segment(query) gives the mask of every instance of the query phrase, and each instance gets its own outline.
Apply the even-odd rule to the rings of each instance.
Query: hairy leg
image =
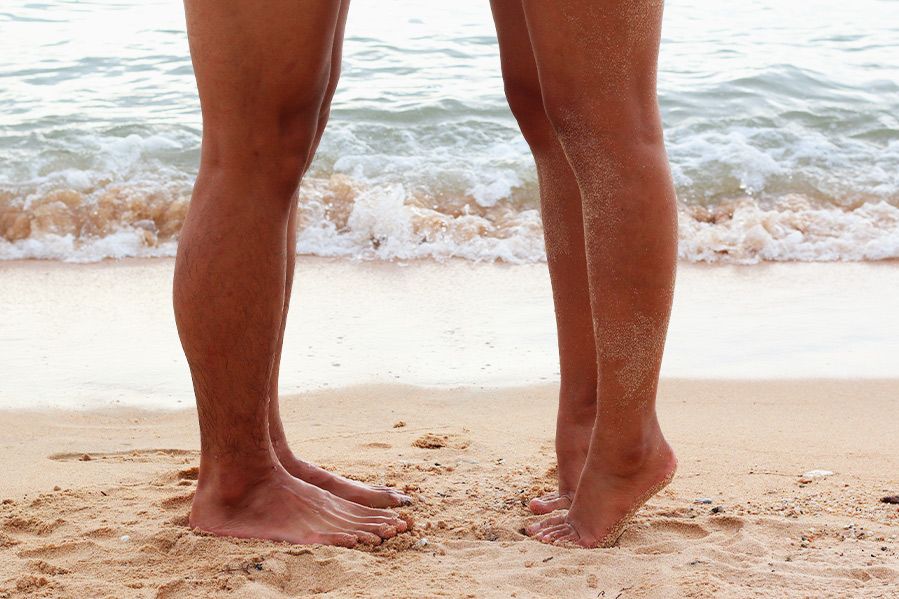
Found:
[[[286,280],[282,319],[270,382],[269,429],[273,447],[281,463],[290,474],[343,498],[365,506],[384,508],[410,504],[411,498],[390,487],[369,486],[327,471],[314,464],[298,458],[291,449],[287,440],[280,414],[279,393],[279,377],[285,330],[295,272],[298,198],[294,196],[287,227],[286,248]],[[330,63],[330,75],[321,109],[318,116],[318,124],[311,150],[303,170],[304,174],[309,168],[327,124],[330,111],[330,104],[336,89],[340,74],[343,36],[350,0],[341,0]]]
[[[314,140],[327,80],[338,10],[330,0],[269,0],[262,4],[248,0],[226,2],[185,1],[190,46],[203,110],[204,131],[200,171],[179,245],[174,284],[174,304],[177,326],[194,383],[201,433],[201,457],[198,487],[189,518],[192,526],[215,534],[306,543],[353,545],[358,542],[376,543],[406,528],[393,512],[359,506],[291,476],[280,464],[272,448],[268,427],[269,385],[283,314],[286,260],[285,240],[292,201]]]
[[[569,507],[585,462],[596,413],[597,365],[590,303],[580,191],[574,174],[545,111],[536,64],[521,0],[492,0],[491,4],[498,35],[504,82],[508,101],[534,157],[538,173],[548,266],[552,285],[557,324],[561,380],[555,443],[558,467],[558,493],[531,500],[530,507],[534,513],[541,514]]]
[[[589,282],[599,370],[598,407],[588,456],[569,512],[530,529],[543,542],[573,542],[588,547],[613,545],[633,512],[669,482],[677,465],[674,454],[662,435],[655,411],[655,396],[672,300],[677,249],[675,196],[666,157],[656,94],[656,68],[663,7],[662,0],[559,0],[552,2],[523,0],[546,109],[577,178],[582,197]]]

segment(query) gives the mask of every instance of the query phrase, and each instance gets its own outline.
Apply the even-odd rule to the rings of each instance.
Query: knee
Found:
[[[545,110],[539,82],[519,79],[504,75],[504,90],[509,107],[518,124],[524,138],[533,149],[537,149],[548,143],[554,143],[553,130]]]
[[[202,169],[220,174],[264,183],[275,191],[277,196],[292,196],[298,185],[313,148],[323,111],[327,115],[327,109],[323,106],[328,88],[323,84],[278,102],[260,101],[246,111],[207,118],[204,114],[204,129],[202,149]]]
[[[662,132],[655,92],[654,84],[648,86],[637,82],[629,82],[592,89],[578,81],[561,81],[557,79],[544,86],[543,94],[544,108],[548,119],[557,137],[567,152],[575,153],[587,149],[594,151],[599,147],[613,146],[619,148],[662,144]]]

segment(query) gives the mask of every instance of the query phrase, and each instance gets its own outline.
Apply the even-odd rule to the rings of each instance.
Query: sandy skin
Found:
[[[673,479],[677,461],[660,428],[655,409],[655,396],[672,301],[677,240],[674,191],[667,162],[655,92],[655,79],[663,3],[653,0],[605,5],[600,10],[589,0],[566,0],[546,4],[535,0],[493,0],[491,4],[496,23],[507,96],[512,110],[533,153],[539,177],[546,247],[557,321],[561,382],[555,442],[558,465],[558,492],[533,499],[529,507],[536,515],[569,508],[568,512],[527,528],[540,542],[574,544],[588,548],[613,545],[636,510]]]

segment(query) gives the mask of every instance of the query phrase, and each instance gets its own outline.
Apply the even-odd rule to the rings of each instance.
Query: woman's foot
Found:
[[[554,544],[570,543],[589,548],[611,546],[615,544],[632,516],[641,506],[670,482],[675,473],[677,461],[672,450],[659,432],[638,450],[623,451],[611,447],[605,451],[593,447],[570,509],[566,514],[552,517],[528,527],[527,533],[542,542]]]
[[[370,486],[330,472],[314,464],[301,460],[290,454],[279,454],[279,460],[288,473],[297,478],[339,497],[360,505],[375,508],[389,508],[405,506],[412,504],[412,499],[394,488],[385,486]]]
[[[528,507],[534,515],[544,515],[551,512],[570,508],[572,499],[574,495],[574,490],[561,490],[549,493],[531,500]]]
[[[595,420],[595,410],[577,415],[566,415],[562,403],[557,421],[556,443],[558,491],[531,500],[528,507],[535,515],[543,515],[557,510],[570,509],[587,456]]]
[[[359,543],[375,545],[406,530],[408,525],[393,512],[366,507],[336,496],[318,487],[298,479],[278,465],[259,475],[251,476],[238,476],[232,471],[220,477],[202,471],[188,521],[192,528],[220,536],[263,539],[300,544],[320,544],[352,547]]]

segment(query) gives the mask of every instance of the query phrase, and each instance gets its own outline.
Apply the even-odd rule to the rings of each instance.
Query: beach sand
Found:
[[[659,402],[661,422],[680,459],[679,476],[640,512],[615,549],[589,550],[550,547],[530,540],[519,532],[530,521],[526,500],[553,488],[553,437],[557,381],[551,303],[544,265],[368,264],[302,258],[288,333],[283,386],[285,427],[297,453],[356,479],[402,487],[416,499],[404,512],[414,523],[412,531],[373,549],[354,550],[216,538],[192,532],[185,523],[196,479],[198,435],[189,386],[168,303],[171,260],[75,265],[30,262],[0,264],[0,308],[5,320],[0,339],[0,569],[0,597],[302,597],[321,593],[337,597],[892,597],[899,595],[899,506],[880,499],[899,494],[899,382],[895,377],[897,264],[775,265],[749,268],[682,266]],[[830,476],[803,479],[812,470],[830,470]]]
[[[519,532],[532,518],[523,504],[532,496],[552,489],[554,385],[496,390],[438,390],[404,386],[363,386],[286,397],[284,413],[288,432],[301,454],[361,480],[392,484],[412,494],[416,503],[402,512],[414,522],[413,530],[372,549],[356,550],[216,538],[192,532],[185,524],[196,477],[198,440],[193,411],[14,412],[4,415],[0,518],[0,597],[297,597],[323,593],[337,597],[895,597],[899,591],[899,506],[881,502],[883,496],[899,494],[895,381],[704,382],[671,380],[662,383],[660,415],[680,459],[679,477],[641,511],[616,548],[597,550],[558,548],[531,541]],[[817,468],[834,474],[804,482],[800,475]]]

